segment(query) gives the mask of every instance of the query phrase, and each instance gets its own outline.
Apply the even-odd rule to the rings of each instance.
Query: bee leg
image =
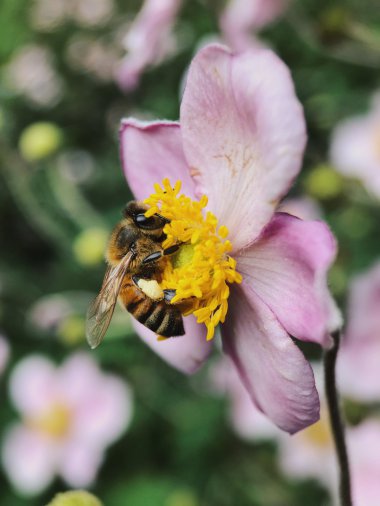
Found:
[[[176,290],[174,289],[165,289],[164,291],[163,289],[164,295],[164,299],[166,302],[170,302],[174,297],[176,294]]]
[[[174,253],[179,250],[180,246],[180,244],[176,244],[166,248],[163,252],[163,253],[166,257],[166,255],[170,255]]]
[[[163,256],[163,254],[161,251],[157,251],[153,253],[152,253],[146,257],[142,260],[142,263],[145,264],[152,262],[154,262]]]

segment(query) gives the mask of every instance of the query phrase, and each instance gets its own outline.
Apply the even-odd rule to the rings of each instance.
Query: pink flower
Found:
[[[257,441],[277,439],[282,432],[275,425],[253,405],[248,392],[244,387],[240,379],[237,371],[228,357],[223,357],[210,368],[209,382],[213,391],[217,394],[221,394],[227,397],[229,402],[228,415],[229,420],[234,431],[239,437],[248,441]]]
[[[379,368],[380,346],[380,263],[376,263],[370,270],[354,279],[351,286],[348,309],[348,323],[338,361],[337,372],[341,391],[347,396],[360,401],[369,402],[375,402],[380,400],[380,372]]]
[[[330,154],[331,160],[338,171],[347,176],[354,177],[362,181],[368,192],[380,198],[380,95],[376,94],[373,98],[371,109],[369,113],[351,118],[343,121],[336,127],[332,137]]]
[[[349,455],[352,469],[352,480],[353,502],[353,506],[378,506],[380,503],[380,455],[379,451],[380,445],[380,419],[369,419],[358,426],[349,430],[347,435]]]
[[[296,198],[289,198],[284,200],[279,206],[278,211],[287,213],[297,217],[303,220],[317,220],[322,218],[322,210],[316,201],[309,197],[298,197]]]
[[[307,222],[283,213],[275,213],[276,206],[300,170],[306,138],[302,108],[295,95],[288,68],[270,50],[250,51],[235,56],[222,46],[210,45],[199,52],[191,64],[181,106],[180,123],[164,121],[144,123],[131,119],[123,121],[121,129],[121,153],[124,170],[130,187],[138,200],[148,196],[151,184],[164,178],[181,179],[184,193],[192,198],[208,195],[209,209],[230,233],[231,253],[243,283],[230,285],[229,310],[221,330],[224,350],[232,359],[255,405],[282,429],[292,433],[316,421],[319,416],[318,398],[311,367],[290,336],[324,345],[330,345],[329,332],[339,324],[339,316],[326,287],[326,272],[335,256],[335,240],[323,222]],[[210,353],[211,343],[205,339],[205,329],[191,316],[185,318],[186,336],[158,342],[153,333],[140,325],[138,331],[152,348],[178,369],[190,373],[198,369]]]
[[[129,29],[124,41],[124,46],[127,51],[126,55],[119,66],[116,77],[121,88],[126,91],[133,90],[138,85],[141,75],[148,66],[157,64],[174,50],[174,44],[172,30],[178,12],[181,5],[181,0],[145,0],[145,1],[139,13]]]
[[[5,435],[2,450],[2,458],[5,471],[13,485],[22,493],[28,495],[37,494],[50,484],[55,474],[59,474],[69,485],[76,487],[86,487],[92,483],[103,460],[104,450],[122,435],[130,422],[132,411],[131,393],[127,385],[116,377],[102,373],[92,358],[84,354],[77,354],[70,357],[58,369],[46,358],[39,356],[32,356],[25,359],[16,366],[10,378],[10,393],[12,401],[22,417],[22,421],[13,425]]]
[[[226,42],[236,51],[242,51],[251,47],[254,43],[254,39],[253,32],[257,31],[273,21],[283,13],[288,6],[289,0],[230,0],[222,14],[220,20],[220,25]]]

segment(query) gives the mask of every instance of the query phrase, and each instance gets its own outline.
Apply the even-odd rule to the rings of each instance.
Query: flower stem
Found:
[[[352,506],[351,489],[351,485],[348,456],[346,447],[344,426],[341,413],[336,383],[336,377],[335,370],[340,341],[340,332],[336,331],[332,336],[334,343],[331,349],[326,351],[324,357],[324,376],[326,397],[329,411],[330,421],[340,472],[339,489],[341,506]]]

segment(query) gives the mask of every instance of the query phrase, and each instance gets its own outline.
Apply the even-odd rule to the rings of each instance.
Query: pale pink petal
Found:
[[[378,506],[380,502],[380,421],[374,419],[365,421],[360,425],[347,431],[347,439],[348,449],[351,465],[353,504],[356,506]]]
[[[210,375],[210,380],[213,387],[219,392],[227,396],[230,402],[229,413],[229,419],[234,430],[242,439],[257,441],[276,439],[281,433],[269,419],[258,410],[252,402],[248,392],[244,386],[233,363],[228,357],[224,356],[220,361],[211,368]]]
[[[26,358],[19,362],[13,370],[10,380],[10,396],[16,408],[23,414],[29,416],[37,416],[47,410],[52,403],[56,402],[57,396],[56,370],[54,364],[48,359],[42,356],[35,355]]]
[[[331,142],[330,155],[331,160],[336,169],[345,175],[360,179],[369,192],[379,197],[380,195],[380,107],[375,99],[373,107],[369,114],[350,118],[339,123],[333,133]]]
[[[288,198],[281,202],[279,206],[278,211],[290,214],[299,218],[303,220],[317,220],[322,219],[323,212],[320,206],[317,201],[309,197],[304,197]]]
[[[59,473],[68,484],[73,487],[89,487],[94,481],[99,468],[103,460],[103,452],[96,446],[87,444],[87,443],[80,440],[73,440],[66,443],[62,448],[61,458],[59,468]]]
[[[154,191],[153,187],[154,183],[161,183],[164,178],[169,178],[173,185],[178,180],[182,180],[182,192],[191,197],[194,197],[194,184],[190,176],[187,164],[183,152],[180,128],[178,122],[160,121],[146,123],[132,119],[127,119],[122,121],[120,132],[121,159],[124,172],[128,183],[135,197],[139,200],[146,198]]]
[[[77,353],[67,359],[57,372],[59,387],[59,392],[62,402],[71,410],[72,418],[69,439],[76,438],[96,447],[104,448],[120,436],[128,426],[133,412],[132,395],[129,387],[119,378],[102,372],[93,357],[86,353]]]
[[[290,433],[294,433],[317,421],[319,417],[319,401],[311,367],[299,349],[285,331],[269,308],[254,293],[248,300],[243,290],[239,287],[233,287],[230,299],[230,306],[226,322],[222,327],[223,348],[232,359],[238,371],[243,382],[256,406],[280,428]]]
[[[126,57],[122,60],[120,67],[117,71],[117,80],[121,88],[127,91],[134,89],[137,85],[141,75],[147,66],[158,63],[175,50],[175,43],[171,32],[182,2],[181,0],[145,0],[139,13],[130,27],[128,32],[124,40],[124,46],[128,53]]]
[[[145,343],[162,358],[172,366],[184,373],[189,374],[195,373],[203,364],[211,352],[213,346],[212,341],[206,341],[206,327],[202,324],[198,324],[193,316],[184,317],[185,336],[175,337],[160,341],[156,340],[158,336],[134,319],[132,321],[135,327],[136,331]]]
[[[34,495],[40,493],[52,482],[57,466],[58,449],[54,441],[44,437],[37,432],[31,430],[20,424],[12,427],[5,435],[2,450],[2,460],[4,469],[14,487],[19,490],[22,494],[29,495]]]
[[[225,39],[229,46],[236,51],[241,51],[251,47],[253,38],[253,31],[258,30],[270,23],[283,13],[289,2],[285,0],[229,0],[220,18],[220,25]]]
[[[340,389],[346,396],[360,401],[375,402],[380,400],[380,370],[379,366],[380,348],[380,264],[377,263],[365,273],[355,278],[351,285],[348,308],[348,323],[338,358],[337,373]]]
[[[198,53],[191,64],[181,107],[181,128],[185,155],[197,185],[197,194],[205,193],[209,198],[209,209],[215,213],[221,224],[228,227],[231,241],[235,251],[249,244],[269,221],[279,200],[286,191],[299,171],[306,140],[305,123],[302,108],[295,95],[293,83],[288,68],[271,50],[247,51],[239,55],[233,55],[226,48],[216,45],[209,45]]]
[[[326,275],[336,253],[336,245],[335,240],[325,223],[317,221],[307,222],[283,213],[277,213],[270,223],[265,229],[259,239],[237,256],[238,268],[243,277],[242,287],[248,297],[257,295],[268,305],[289,334],[304,341],[313,341],[328,346],[330,342],[330,333],[340,325],[340,315],[332,300],[327,288]]]
[[[130,388],[120,379],[114,376],[108,375],[103,375],[94,383],[93,388],[76,408],[73,419],[72,433],[73,437],[86,443],[90,446],[105,448],[120,437],[127,428],[131,420],[133,412],[132,394]]]
[[[279,463],[281,468],[285,475],[294,478],[313,478],[317,479],[326,486],[333,489],[338,481],[337,465],[332,440],[326,441],[318,439],[318,432],[322,432],[326,430],[324,425],[328,424],[327,413],[321,420],[311,427],[301,432],[290,438],[285,435],[280,439],[279,450]]]
[[[95,358],[88,353],[78,352],[68,357],[59,368],[56,373],[60,393],[69,404],[74,407],[81,403],[83,399],[91,392],[93,384],[97,382],[99,375],[99,368]]]

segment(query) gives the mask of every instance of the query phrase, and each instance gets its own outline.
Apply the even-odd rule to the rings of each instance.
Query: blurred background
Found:
[[[56,492],[82,486],[92,491],[108,506],[269,506],[333,505],[334,486],[324,464],[334,457],[326,423],[292,438],[282,435],[252,411],[216,347],[212,362],[190,379],[166,365],[134,335],[127,313],[117,310],[103,345],[90,352],[84,338],[84,320],[88,304],[98,291],[106,268],[103,258],[107,237],[131,195],[122,174],[118,152],[118,128],[121,117],[177,119],[186,68],[196,50],[208,41],[220,40],[238,50],[264,44],[274,49],[291,69],[299,98],[305,108],[309,137],[303,171],[283,208],[302,217],[327,219],[339,242],[339,256],[330,273],[331,290],[349,321],[354,277],[366,276],[368,301],[366,321],[374,321],[365,350],[380,358],[380,320],[376,320],[380,295],[380,282],[376,264],[380,257],[380,106],[376,93],[380,88],[380,12],[378,0],[304,0],[259,2],[246,0],[244,9],[252,5],[251,17],[242,13],[237,0],[148,1],[141,14],[142,2],[129,0],[2,0],[0,6],[0,343],[0,433],[2,464],[0,471],[0,503],[5,506],[39,506],[47,503]],[[380,448],[380,376],[373,376],[378,388],[344,392],[344,406],[352,434],[352,453],[364,445]],[[374,456],[360,468],[380,483],[380,460]],[[305,346],[304,352],[318,363],[320,350]],[[87,400],[102,391],[98,407]],[[77,427],[76,437],[67,435],[70,423]],[[380,490],[375,503],[361,502],[360,506],[380,505]],[[79,438],[87,433],[84,447]]]

